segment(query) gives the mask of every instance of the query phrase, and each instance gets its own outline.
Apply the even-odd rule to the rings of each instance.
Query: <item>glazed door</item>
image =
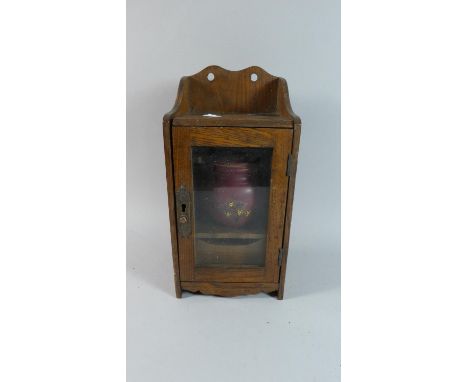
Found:
[[[282,244],[288,181],[287,172],[287,161],[292,145],[292,131],[288,129],[250,128],[182,127],[173,127],[174,180],[175,184],[180,277],[181,281],[260,282],[278,282],[278,255]]]

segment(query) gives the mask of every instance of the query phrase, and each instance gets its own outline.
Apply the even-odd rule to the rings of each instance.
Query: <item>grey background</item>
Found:
[[[289,1],[170,1],[128,0],[127,5],[127,338],[127,373],[129,382],[158,381],[338,381],[340,377],[340,2],[335,0]],[[180,301],[174,297],[162,135],[162,116],[173,106],[180,76],[193,74],[212,63],[234,71],[256,64],[271,73],[287,78],[293,110],[302,118],[302,131],[285,296],[283,301],[260,295],[227,299],[186,294]]]

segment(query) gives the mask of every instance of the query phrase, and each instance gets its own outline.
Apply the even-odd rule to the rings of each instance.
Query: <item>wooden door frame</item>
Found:
[[[273,149],[272,160],[267,242],[265,264],[264,268],[224,268],[220,269],[204,267],[195,268],[194,249],[194,218],[191,222],[192,226],[191,234],[185,238],[181,234],[177,234],[180,280],[182,282],[256,282],[277,283],[279,276],[278,251],[283,245],[283,237],[288,189],[287,162],[288,156],[291,152],[293,137],[291,129],[264,128],[210,127],[196,127],[174,126],[172,130],[172,146],[174,174],[173,178],[175,191],[183,184],[192,198],[192,217],[194,215],[192,167],[191,158],[191,147],[197,146],[212,147],[249,147],[254,148],[269,147]]]

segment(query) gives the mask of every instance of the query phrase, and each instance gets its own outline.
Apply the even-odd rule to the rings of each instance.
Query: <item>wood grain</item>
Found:
[[[181,281],[243,281],[278,282],[278,252],[282,245],[288,183],[288,178],[286,174],[287,159],[290,152],[293,138],[291,129],[220,128],[185,127],[173,127],[173,155],[174,167],[176,168],[174,185],[176,190],[183,185],[191,193],[193,201],[193,187],[191,153],[191,148],[195,146],[240,147],[273,147],[269,204],[269,212],[267,233],[265,267],[263,272],[240,269],[227,272],[226,270],[206,269],[195,267],[195,256],[193,235],[186,237],[178,236],[179,249],[180,277]],[[192,233],[195,232],[194,223],[192,219]]]
[[[176,222],[175,209],[174,184],[173,179],[172,149],[171,134],[171,128],[170,121],[166,120],[163,123],[163,132],[165,156],[166,177],[168,200],[169,214],[171,237],[172,251],[174,274],[176,297],[181,298],[180,276],[179,271],[179,260],[178,255]]]
[[[266,115],[244,114],[223,114],[215,117],[195,114],[190,115],[185,115],[174,118],[173,125],[176,126],[203,126],[207,127],[211,126],[230,127],[248,127],[267,128],[271,127],[282,128],[293,128],[293,121],[291,118],[273,114]]]
[[[208,282],[181,282],[182,290],[186,290],[195,293],[199,292],[205,294],[227,297],[231,297],[243,295],[254,294],[263,292],[266,293],[271,293],[278,290],[278,283],[230,283]]]
[[[284,290],[297,162],[301,125],[301,119],[292,111],[286,79],[272,75],[259,67],[253,66],[237,71],[231,71],[212,65],[191,76],[183,77],[180,82],[174,107],[163,117],[164,148],[166,161],[166,174],[176,296],[181,297],[182,289],[194,292],[224,296],[233,296],[262,292],[269,293],[277,291],[277,299],[283,299]],[[191,146],[204,146],[233,147],[273,147],[272,169],[270,190],[268,232],[266,239],[267,253],[265,267],[248,266],[241,264],[237,267],[210,267],[196,268],[194,258],[194,228],[192,219],[192,235],[183,238],[177,231],[177,219],[175,191],[183,184],[193,196],[193,184],[191,166]],[[293,170],[290,176],[285,175],[288,154],[292,155]],[[284,247],[284,253],[280,266],[277,261],[278,249]],[[251,74],[257,74],[257,81],[252,81]],[[208,78],[209,72],[215,76],[211,82]],[[215,114],[221,117],[209,117],[204,114]]]
[[[290,227],[291,229],[292,214],[296,175],[301,129],[301,124],[294,125],[294,132],[292,152],[293,162],[293,170],[289,180],[286,211],[285,222],[284,226],[283,247],[284,252],[281,264],[279,282],[278,299],[283,299],[286,273],[287,261],[289,249]]]
[[[293,127],[291,122],[300,123],[300,119],[292,110],[290,104],[287,83],[283,78],[274,76],[257,66],[253,66],[237,71],[231,71],[212,64],[194,75],[183,77],[180,81],[175,104],[171,111],[165,114],[164,119],[173,121],[174,126],[180,124],[194,126],[201,126],[207,118],[200,118],[205,113],[225,115],[226,122],[225,126],[262,127],[262,118],[264,126]],[[207,77],[210,72],[214,75],[214,79],[210,82]],[[251,77],[253,73],[257,74],[257,80],[252,82]],[[206,122],[205,126],[217,123],[213,118],[211,122]],[[192,123],[187,121],[192,117]]]

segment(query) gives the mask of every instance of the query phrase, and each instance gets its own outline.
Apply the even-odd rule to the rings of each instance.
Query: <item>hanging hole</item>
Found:
[[[183,203],[181,206],[181,209],[183,213],[186,212],[186,204]]]
[[[253,82],[257,81],[258,77],[256,73],[252,73],[250,76],[252,82]]]
[[[209,81],[213,81],[215,77],[213,73],[210,72],[207,76],[207,78]]]

